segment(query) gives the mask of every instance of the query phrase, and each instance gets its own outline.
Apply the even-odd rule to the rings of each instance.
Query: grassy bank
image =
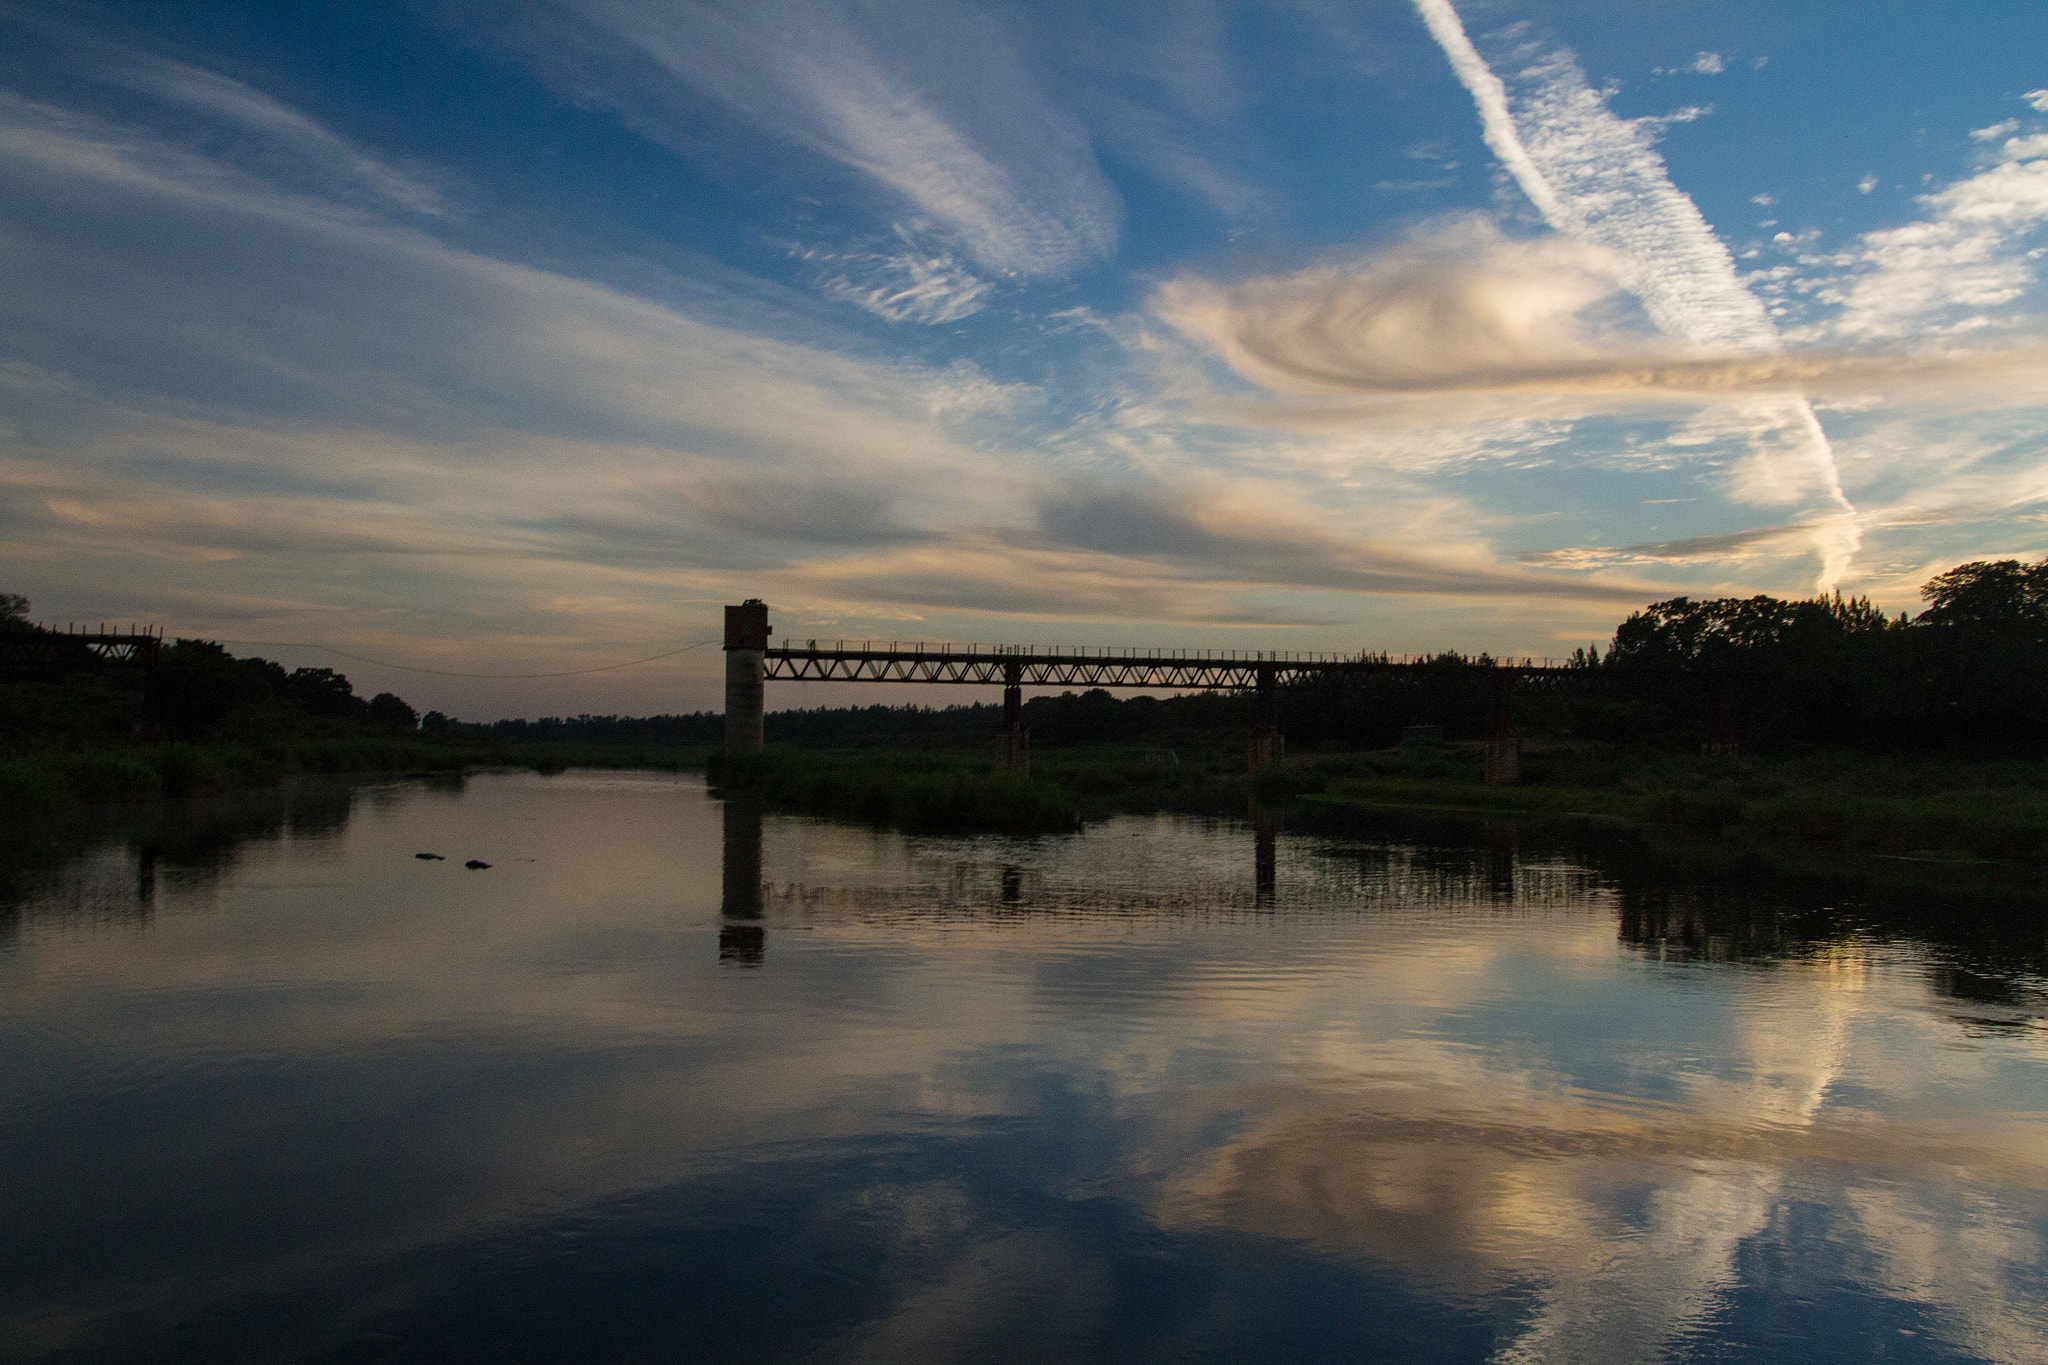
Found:
[[[338,736],[269,743],[181,743],[18,754],[0,759],[0,811],[37,813],[90,804],[139,802],[270,785],[296,774],[371,771],[459,771],[472,760],[467,750],[408,737]]]
[[[676,747],[652,745],[609,745],[564,743],[503,744],[486,742],[478,747],[473,767],[517,767],[543,773],[556,773],[572,769],[630,770],[678,772],[703,770],[717,750],[709,747]]]
[[[1776,860],[1913,859],[1938,868],[1985,860],[2025,863],[2048,858],[2048,763],[1873,758],[1843,750],[1798,757],[1716,758],[1652,751],[1561,748],[1527,753],[1522,784],[1492,787],[1482,782],[1478,752],[1466,748],[1301,755],[1269,770],[1254,787],[1242,776],[1242,754],[1233,746],[1192,752],[1103,746],[1035,753],[1028,782],[998,775],[986,750],[803,750],[777,746],[741,761],[711,757],[713,781],[784,807],[913,829],[1030,832],[1070,828],[1116,811],[1171,809],[1238,810],[1249,795],[1274,804],[1300,799],[1336,806],[1472,817],[1587,821],[1644,828],[1718,846],[1731,857],[1759,848]]]
[[[1663,831],[1738,856],[1909,861],[1940,870],[1984,859],[2024,867],[2048,859],[2048,763],[2026,760],[1906,759],[1831,749],[1800,756],[1723,758],[1617,747],[1530,748],[1519,785],[1498,787],[1481,783],[1478,752],[1465,747],[1299,755],[1269,770],[1253,790],[1244,778],[1242,750],[1234,743],[1173,750],[1139,746],[1078,746],[1035,753],[1028,781],[999,774],[987,748],[815,750],[779,746],[735,762],[710,749],[620,745],[514,744],[472,735],[380,734],[366,729],[209,742],[54,747],[0,756],[0,816],[41,815],[87,805],[140,802],[261,787],[301,774],[458,773],[482,768],[695,770],[708,767],[714,782],[778,806],[916,830],[1031,833],[1069,829],[1117,810],[1240,809],[1249,794],[1273,803],[1300,798],[1331,806],[1468,816],[1605,822]]]
[[[995,772],[987,759],[978,755],[937,753],[799,751],[779,747],[740,757],[713,756],[706,770],[711,781],[727,790],[748,794],[776,806],[918,831],[983,831],[1024,834],[1072,830],[1081,826],[1081,809],[1071,792],[1038,778],[1017,779]]]
[[[682,771],[702,768],[709,750],[553,744],[509,745],[486,740],[364,733],[243,742],[174,743],[27,752],[0,757],[0,817],[42,816],[90,805],[137,803],[265,787],[299,775],[382,773],[460,773],[479,768],[520,767],[546,773],[582,768]]]
[[[1754,843],[1831,845],[1863,855],[1954,862],[1972,859],[2025,860],[2048,858],[2048,764],[2035,761],[1876,758],[1840,750],[1793,757],[1723,758],[1664,753],[1558,749],[1526,755],[1522,784],[1496,788],[1480,782],[1477,755],[1451,749],[1422,754],[1335,755],[1299,761],[1270,775],[1261,790],[1268,796],[1295,795],[1360,808],[1391,807],[1546,817],[1591,817],[1719,834]]]

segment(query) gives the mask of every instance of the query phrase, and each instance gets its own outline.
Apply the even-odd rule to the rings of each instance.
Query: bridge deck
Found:
[[[154,669],[162,648],[162,633],[154,628],[88,631],[72,626],[61,630],[47,627],[0,630],[0,668],[43,668],[78,661],[81,654],[107,662],[140,664]]]
[[[1515,677],[1551,677],[1577,671],[1554,661],[1537,659],[1452,661],[1364,654],[1346,655],[1281,651],[1145,651],[1130,649],[1039,649],[1034,647],[927,645],[847,648],[843,641],[826,648],[813,643],[770,647],[764,651],[764,680],[879,682],[1185,690],[1232,690],[1297,681],[1334,675],[1480,668]]]

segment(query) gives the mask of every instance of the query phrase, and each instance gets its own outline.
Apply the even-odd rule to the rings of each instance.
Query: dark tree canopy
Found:
[[[332,669],[302,667],[292,671],[285,683],[285,694],[293,704],[311,714],[326,717],[342,717],[353,713],[363,704],[354,695],[352,685],[346,676]]]
[[[1787,653],[1830,649],[1861,637],[1881,636],[1905,628],[1903,621],[1889,617],[1864,598],[1845,599],[1838,596],[1790,601],[1764,595],[1743,599],[1730,598],[1695,601],[1685,596],[1658,603],[1632,615],[1618,627],[1606,662],[1611,666],[1709,667],[1768,662]]]
[[[1920,591],[1929,606],[1917,620],[1921,624],[1942,628],[2023,638],[2038,642],[2048,641],[2048,561],[2031,565],[2009,560],[1968,562],[1931,579]]]
[[[1764,748],[1810,744],[1854,744],[1882,749],[1930,747],[2005,753],[2048,753],[2048,564],[2004,560],[1958,564],[1922,588],[1928,607],[1916,618],[1889,616],[1861,597],[1668,599],[1632,614],[1618,626],[1608,650],[1579,649],[1565,678],[1527,688],[1518,706],[1521,724],[1595,738],[1678,745],[1710,742]],[[716,712],[638,717],[585,715],[464,725],[436,711],[424,718],[394,693],[358,699],[347,676],[328,668],[286,669],[266,659],[236,659],[217,642],[180,638],[164,648],[153,685],[154,722],[128,724],[180,738],[258,737],[271,728],[320,722],[491,735],[512,741],[713,746],[723,741],[723,716]],[[1408,726],[1431,725],[1455,740],[1487,733],[1496,678],[1489,657],[1446,653],[1415,667],[1309,680],[1283,688],[1277,700],[1282,731],[1297,743],[1376,747],[1393,744]],[[1249,697],[1228,693],[1125,697],[1095,689],[1029,699],[1023,721],[1041,746],[1135,742],[1167,745],[1244,731],[1253,719]],[[994,733],[1001,707],[979,702],[965,706],[881,705],[777,711],[765,719],[770,742],[825,746],[971,743]],[[38,678],[85,677],[100,666],[81,642],[72,653],[38,648]],[[0,593],[0,629],[32,631],[25,597]]]
[[[371,698],[367,706],[367,716],[372,723],[384,728],[408,731],[417,728],[419,718],[414,709],[395,694],[383,691]]]

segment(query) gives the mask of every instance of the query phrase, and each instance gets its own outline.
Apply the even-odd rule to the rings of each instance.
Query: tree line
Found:
[[[1597,645],[1576,650],[1563,679],[1527,680],[1516,691],[1519,728],[1622,743],[1776,749],[1813,745],[1853,745],[1880,750],[1940,749],[2002,753],[2048,751],[2048,564],[2001,560],[1963,563],[1922,585],[1923,611],[1889,615],[1861,597],[1668,599],[1627,616],[1602,654]],[[1292,736],[1363,748],[1393,743],[1405,725],[1432,724],[1456,738],[1486,734],[1491,721],[1485,668],[1427,667],[1348,682],[1298,684],[1281,697],[1282,730]],[[1492,660],[1441,656],[1437,664],[1490,664]]]
[[[1847,744],[1886,749],[1934,748],[2031,753],[2048,751],[2048,564],[2001,560],[1959,565],[1924,584],[1921,613],[1889,615],[1861,597],[1669,599],[1632,614],[1618,626],[1607,649],[1578,649],[1562,679],[1524,680],[1517,688],[1516,717],[1519,728],[1623,743],[1720,744],[1752,748]],[[721,712],[645,716],[587,715],[463,723],[431,711],[424,718],[393,692],[359,699],[345,675],[328,668],[292,669],[262,658],[235,658],[216,642],[183,638],[164,647],[148,704],[156,725],[173,738],[204,739],[231,727],[293,719],[490,736],[511,742],[713,747],[724,740]],[[1451,739],[1484,735],[1491,725],[1492,658],[1450,653],[1409,668],[1349,676],[1327,675],[1282,687],[1278,700],[1280,726],[1292,743],[1371,749],[1394,744],[1409,726],[1437,726]],[[1100,743],[1192,744],[1241,732],[1251,724],[1251,699],[1241,692],[1119,697],[1096,689],[1027,700],[1022,719],[1041,748]],[[984,740],[1000,726],[1001,708],[991,702],[933,707],[913,703],[772,711],[765,719],[767,741],[817,747],[960,744]],[[0,630],[29,631],[26,600],[0,593]],[[83,675],[92,663],[81,647],[71,664]]]
[[[1661,731],[1681,740],[1726,738],[1751,745],[1852,744],[1876,748],[1949,748],[2037,752],[2048,746],[2048,564],[2003,560],[1966,563],[1937,576],[1922,587],[1923,612],[1889,616],[1862,598],[1669,600],[1633,614],[1618,628],[1607,656],[1584,661],[1610,687],[1586,720],[1628,738]]]
[[[16,594],[0,594],[0,738],[87,745],[118,739],[157,738],[191,742],[338,727],[383,732],[448,730],[450,720],[436,711],[422,716],[394,692],[359,698],[347,676],[330,668],[291,668],[261,657],[235,657],[219,642],[185,637],[164,643],[153,668],[110,665],[95,656],[83,640],[30,623],[28,599]]]

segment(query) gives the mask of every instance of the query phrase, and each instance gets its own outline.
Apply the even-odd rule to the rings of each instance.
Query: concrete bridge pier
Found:
[[[1496,673],[1492,681],[1492,736],[1485,742],[1483,779],[1487,784],[1510,785],[1520,782],[1520,741],[1514,727],[1513,710],[1513,690],[1516,680],[1514,673],[1503,670]]]
[[[760,599],[749,599],[739,605],[725,606],[726,695],[725,706],[725,750],[728,755],[760,751],[764,742],[765,653],[771,631],[768,621],[768,605]]]
[[[1013,659],[1005,664],[1003,728],[999,742],[999,769],[1007,775],[1020,779],[1029,776],[1029,734],[1021,725],[1022,686],[1022,665]]]
[[[1249,745],[1247,770],[1250,777],[1256,778],[1264,768],[1284,757],[1284,738],[1278,733],[1277,716],[1277,679],[1273,665],[1265,664],[1256,669],[1255,718]]]

